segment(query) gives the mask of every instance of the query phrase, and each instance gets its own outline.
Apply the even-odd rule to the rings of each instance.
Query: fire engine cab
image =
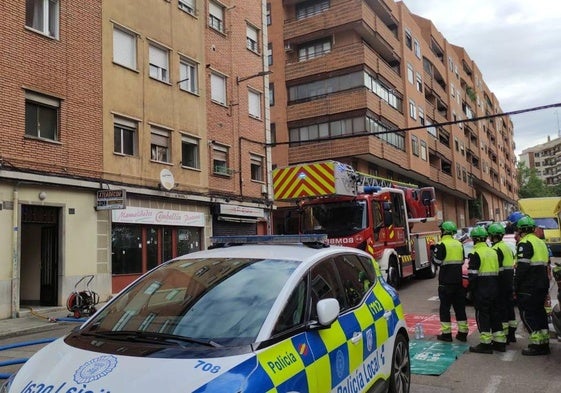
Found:
[[[430,278],[436,276],[436,268],[432,262],[431,253],[431,246],[439,241],[440,234],[438,230],[416,232],[414,228],[416,223],[435,221],[437,217],[435,191],[433,187],[420,188],[413,184],[401,183],[355,171],[350,165],[335,161],[323,161],[278,168],[273,171],[273,184],[274,198],[276,202],[296,202],[296,207],[280,207],[274,223],[275,233],[282,234],[297,232],[302,233],[326,233],[330,244],[359,248],[372,254],[379,264],[383,277],[396,289],[404,278],[415,276]],[[297,217],[298,228],[289,228],[285,225],[290,216]]]

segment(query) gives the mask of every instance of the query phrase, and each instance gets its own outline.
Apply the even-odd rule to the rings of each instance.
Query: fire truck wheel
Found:
[[[398,268],[397,261],[395,258],[391,258],[389,264],[386,281],[394,288],[397,289],[399,288],[400,280],[399,272]]]

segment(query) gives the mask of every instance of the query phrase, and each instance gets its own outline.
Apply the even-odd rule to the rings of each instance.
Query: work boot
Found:
[[[549,344],[530,344],[529,343],[528,348],[522,350],[522,355],[527,356],[536,356],[547,355],[551,354]]]
[[[487,344],[481,343],[476,346],[470,346],[469,349],[470,352],[488,354],[492,354],[493,352],[492,344]]]
[[[458,332],[455,337],[456,339],[460,341],[465,342],[467,341],[467,337],[468,333],[466,332]]]
[[[516,327],[509,327],[508,329],[508,333],[506,337],[507,341],[505,342],[508,344],[517,342],[515,334],[516,330]]]
[[[437,335],[437,339],[441,341],[450,342],[452,342],[453,341],[451,333],[444,333]]]
[[[506,350],[506,343],[502,343],[494,341],[492,343],[492,349],[499,352],[505,352]]]

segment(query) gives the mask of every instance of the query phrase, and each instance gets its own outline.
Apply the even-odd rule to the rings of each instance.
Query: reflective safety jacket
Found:
[[[503,259],[499,258],[499,264],[500,269],[505,270],[509,270],[514,269],[515,258],[511,248],[502,240],[492,245],[492,248],[496,250],[500,250],[500,256],[501,254]],[[499,254],[499,251],[496,252]]]
[[[462,280],[462,266],[464,262],[464,251],[461,243],[450,235],[443,235],[440,243],[436,246],[435,253],[435,262],[441,265],[439,271],[439,284],[461,284]]]
[[[519,293],[533,293],[536,291],[541,292],[545,289],[549,289],[549,281],[547,271],[547,267],[549,259],[549,252],[547,246],[543,240],[539,238],[532,232],[523,236],[520,240],[517,246],[517,264],[515,276],[515,291]]]

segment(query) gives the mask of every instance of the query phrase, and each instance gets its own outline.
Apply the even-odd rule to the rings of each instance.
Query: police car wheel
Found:
[[[388,393],[409,393],[410,389],[411,377],[410,360],[409,347],[408,343],[403,334],[398,334],[396,337],[392,358],[390,379]]]

